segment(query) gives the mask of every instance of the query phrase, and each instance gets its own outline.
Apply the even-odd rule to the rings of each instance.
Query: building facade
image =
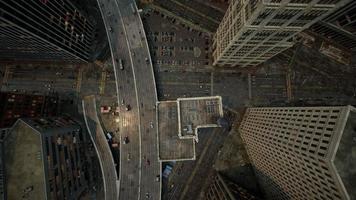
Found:
[[[260,108],[248,108],[239,129],[255,171],[259,182],[265,194],[267,199],[328,199],[332,200],[341,199],[356,199],[356,194],[354,188],[356,187],[354,179],[356,175],[356,155],[351,152],[355,151],[356,137],[356,108],[349,106],[343,107],[294,107]]]
[[[0,130],[3,128],[9,128],[15,123],[17,119],[22,118],[30,118],[46,116],[53,116],[57,113],[58,103],[58,97],[50,96],[23,94],[7,92],[0,92]]]
[[[28,1],[6,0],[2,0],[0,3],[0,59],[6,61],[21,58],[22,61],[31,61],[35,60],[44,61],[71,61],[86,62],[90,58],[93,36],[93,26],[71,2],[70,0],[32,0]]]
[[[4,169],[4,163],[3,156],[4,158],[3,149],[3,142],[4,141],[0,140],[0,200],[5,200],[5,190],[4,185],[5,187]]]
[[[277,54],[293,46],[293,37],[300,32],[309,27],[329,14],[336,9],[346,4],[349,0],[262,0],[231,0],[230,4],[224,17],[214,37],[213,50],[213,64],[219,66],[233,66],[244,67],[255,66],[267,60]]]
[[[327,17],[310,27],[310,31],[317,34],[317,36],[321,36],[335,43],[344,47],[350,51],[355,50],[356,46],[356,1],[352,1],[336,11]]]
[[[227,180],[221,175],[217,172],[214,172],[214,174],[209,185],[207,189],[208,190],[204,192],[204,196],[203,199],[206,200],[257,200],[258,198],[253,195],[249,193],[243,188],[238,185]]]
[[[89,141],[78,123],[67,117],[57,117],[53,118],[19,119],[12,128],[4,143],[5,163],[6,195],[8,199],[21,199],[25,198],[34,199],[80,199],[90,187],[91,178],[89,168],[91,165],[88,160],[88,155],[87,147]],[[19,163],[26,163],[24,166]]]

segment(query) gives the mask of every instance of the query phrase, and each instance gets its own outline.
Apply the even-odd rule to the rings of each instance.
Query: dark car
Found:
[[[127,105],[126,106],[125,110],[127,111],[131,110],[131,106],[129,104]]]
[[[126,137],[125,135],[123,143],[126,144],[130,143],[129,142],[129,139],[127,135]]]

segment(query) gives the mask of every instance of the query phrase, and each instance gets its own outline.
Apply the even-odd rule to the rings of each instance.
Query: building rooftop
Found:
[[[182,160],[191,160],[195,159],[195,143],[193,138],[184,139],[180,139],[178,135],[178,124],[177,101],[166,101],[164,102],[159,102],[157,105],[157,118],[159,122],[158,125],[158,136],[159,146],[158,150],[159,154],[159,160],[163,161]]]
[[[222,100],[220,96],[214,96],[212,97],[177,98],[177,101],[163,101],[157,103],[158,139],[158,144],[159,160],[162,161],[195,160],[196,158],[195,145],[195,141],[198,141],[198,128],[220,127],[217,123],[218,119],[223,116],[222,104]]]
[[[178,133],[179,137],[184,138],[192,138],[192,137],[197,139],[197,133],[199,128],[218,127],[217,122],[218,119],[223,116],[222,99],[220,96],[215,96],[211,97],[205,97],[183,98],[177,98],[178,110],[178,128],[179,132]]]
[[[22,120],[18,120],[15,124],[5,142],[5,164],[6,162],[5,170],[7,194],[8,199],[29,199],[45,199],[45,175],[42,158],[41,138],[40,134],[27,125]]]

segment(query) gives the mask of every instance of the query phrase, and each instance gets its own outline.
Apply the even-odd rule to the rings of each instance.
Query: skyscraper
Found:
[[[222,21],[214,37],[214,51],[213,53],[214,65],[222,66],[227,65],[242,67],[254,66],[263,62],[293,45],[293,38],[296,34],[310,26],[329,14],[336,9],[350,1],[348,0],[231,0],[230,4]]]
[[[330,15],[312,26],[311,26],[310,30],[314,33],[318,33],[318,36],[322,36],[346,48],[351,51],[356,49],[356,14],[355,16],[356,10],[356,1],[351,1],[350,3],[334,12]]]
[[[15,123],[17,119],[22,118],[31,118],[47,116],[53,116],[57,114],[58,106],[58,97],[53,96],[49,96],[28,94],[24,94],[5,92],[0,92],[0,131],[3,129],[9,128]]]
[[[90,57],[93,34],[93,26],[73,4],[70,0],[2,0],[0,3],[0,60],[7,60],[20,59],[24,61],[31,61],[35,60],[46,61],[87,61]]]
[[[221,175],[220,176],[219,172],[214,172],[213,176],[211,178],[210,183],[208,187],[204,193],[204,197],[201,199],[210,200],[256,200],[260,198],[258,198],[251,194],[246,190],[238,185],[228,180]]]
[[[349,106],[343,107],[290,107],[268,108],[248,108],[245,114],[239,130],[256,173],[259,182],[268,199],[356,199],[356,194],[355,189],[356,165],[355,147],[356,141],[356,108]]]

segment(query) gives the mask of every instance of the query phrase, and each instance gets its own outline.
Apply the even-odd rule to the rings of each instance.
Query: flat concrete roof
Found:
[[[197,138],[197,129],[202,128],[214,127],[218,127],[217,120],[221,117],[223,117],[222,98],[219,96],[214,96],[210,97],[206,97],[184,98],[177,98],[178,110],[178,134],[180,138]]]
[[[195,160],[195,143],[194,138],[180,139],[178,135],[178,120],[177,101],[166,101],[164,102],[158,102],[157,105],[158,132],[158,144],[159,160],[162,161],[167,161],[190,160]]]
[[[341,179],[351,200],[356,200],[356,189],[355,191],[356,185],[356,110],[351,111],[348,118],[343,132],[341,138],[336,154],[334,162],[337,172]]]
[[[31,128],[22,121],[18,119],[4,143],[5,159],[5,170],[7,194],[7,199],[30,199],[32,200],[45,199],[45,174],[43,166],[41,137],[40,134]],[[33,187],[33,191],[25,192],[24,190],[29,187]]]

